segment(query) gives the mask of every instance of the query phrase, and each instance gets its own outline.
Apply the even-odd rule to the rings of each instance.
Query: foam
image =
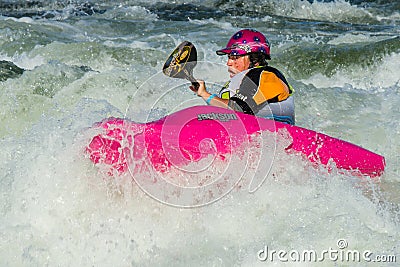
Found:
[[[107,12],[77,19],[72,17],[63,21],[15,19],[25,27],[30,24],[53,34],[43,45],[39,40],[25,40],[41,43],[31,50],[10,55],[3,51],[1,58],[12,62],[28,71],[18,78],[0,83],[0,113],[9,119],[2,121],[4,127],[13,130],[0,136],[0,266],[9,266],[204,266],[222,265],[265,266],[268,262],[258,262],[256,253],[266,245],[273,249],[335,249],[338,238],[347,238],[349,249],[370,250],[377,254],[398,254],[400,237],[398,207],[400,145],[398,116],[399,96],[398,53],[386,55],[377,66],[346,68],[329,77],[319,74],[303,80],[296,92],[297,119],[300,125],[346,139],[381,153],[386,157],[388,166],[382,186],[354,182],[354,177],[311,167],[304,160],[284,154],[277,156],[266,182],[252,195],[246,187],[238,188],[214,204],[196,209],[178,209],[160,203],[149,197],[136,186],[129,175],[116,180],[108,180],[83,155],[83,150],[92,136],[84,133],[95,122],[110,116],[123,117],[127,108],[133,114],[131,119],[145,120],[151,107],[158,108],[155,117],[160,117],[178,108],[190,105],[205,105],[203,101],[187,89],[189,82],[163,77],[159,72],[169,52],[161,49],[170,48],[187,38],[196,43],[201,61],[225,61],[215,57],[215,50],[228,40],[221,37],[221,30],[227,38],[246,21],[245,27],[269,27],[270,17],[262,12],[262,20],[232,17],[181,22],[160,21],[155,15],[147,12],[145,7],[115,7],[114,12],[122,19],[134,20],[136,15],[150,23],[146,31],[132,27],[132,34],[110,37],[108,32],[85,33],[84,28],[92,23],[104,30],[110,22]],[[368,10],[343,2],[273,1],[271,15],[328,21],[360,22],[366,18],[373,22],[379,15],[370,16]],[[32,88],[42,77],[49,78],[55,64],[60,74],[70,75],[69,69],[84,65],[94,69],[62,86],[52,98],[31,94]],[[228,78],[225,65],[214,67],[200,62],[194,77],[206,78],[214,93],[218,91],[220,83]],[[339,32],[330,44],[367,41],[368,35]],[[272,28],[272,36],[279,42],[293,42],[292,36],[298,34],[292,29]],[[246,2],[248,11],[260,6],[259,1]],[[147,81],[148,87],[140,87],[149,78],[158,73],[153,84]],[[163,102],[157,102],[166,88],[171,88],[171,94],[164,95]],[[240,1],[231,1],[220,7],[233,7]],[[102,5],[114,5],[115,1],[102,1]],[[329,30],[317,33],[332,36]],[[386,16],[396,22],[396,14]],[[279,22],[281,18],[274,17],[272,22]],[[314,44],[317,40],[303,39]],[[142,49],[147,42],[150,48]],[[206,1],[213,6],[216,1]],[[324,262],[329,267],[333,262]],[[139,57],[130,56],[137,52]]]
[[[156,21],[158,20],[158,16],[156,14],[152,14],[149,10],[144,7],[140,6],[125,6],[121,4],[115,7],[113,7],[102,15],[98,15],[101,17],[113,19],[129,19],[137,21]]]
[[[328,21],[337,22],[350,22],[356,19],[370,18],[371,14],[366,10],[350,4],[350,3],[344,0],[339,0],[328,2],[324,2],[314,1],[311,3],[307,1],[278,1],[276,11],[277,15],[288,16],[288,15],[295,18],[309,19],[316,20]]]
[[[202,208],[192,209],[179,209],[164,205],[145,195],[128,176],[115,181],[108,181],[82,157],[81,150],[88,137],[83,133],[75,135],[78,130],[90,124],[94,114],[90,112],[84,115],[78,111],[65,113],[64,120],[44,118],[17,144],[12,137],[1,142],[8,152],[1,155],[10,155],[12,150],[30,148],[16,157],[17,163],[8,160],[6,166],[12,178],[13,190],[2,196],[9,205],[0,218],[2,232],[1,239],[11,250],[0,250],[0,262],[6,264],[75,266],[90,265],[103,266],[115,264],[138,265],[158,265],[162,264],[181,265],[231,263],[241,263],[254,266],[258,262],[256,253],[266,245],[273,249],[326,249],[336,246],[337,239],[346,238],[353,249],[368,249],[377,253],[383,250],[387,253],[392,251],[394,242],[399,239],[399,232],[387,213],[363,195],[361,190],[352,186],[351,178],[325,172],[314,168],[293,156],[283,154],[278,155],[266,182],[255,193],[250,194],[245,186],[237,188],[221,200]],[[70,119],[80,119],[68,127]],[[370,240],[381,240],[375,243]]]
[[[356,88],[370,91],[376,90],[381,91],[389,88],[398,87],[400,80],[398,70],[398,62],[400,62],[400,54],[396,53],[392,53],[384,57],[380,63],[365,69],[362,67],[355,66],[350,70],[338,70],[332,77],[328,77],[321,74],[316,74],[306,79],[302,79],[302,82],[321,88],[334,87],[346,87],[350,86]]]

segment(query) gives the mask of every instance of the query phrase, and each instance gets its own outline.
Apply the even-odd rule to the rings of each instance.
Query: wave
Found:
[[[0,5],[0,14],[3,16],[18,18],[27,17],[37,18],[54,19],[60,19],[72,16],[88,16],[96,14],[101,14],[105,12],[105,9],[100,9],[93,4],[87,1],[83,2],[77,1],[2,1]]]
[[[370,91],[380,91],[384,90],[391,91],[395,88],[399,88],[400,84],[398,73],[398,63],[400,59],[400,54],[393,53],[383,58],[380,62],[375,64],[375,66],[368,67],[358,66],[354,66],[347,69],[341,69],[336,71],[334,75],[328,76],[318,73],[306,78],[300,80],[306,84],[311,84],[318,88],[331,88],[335,87],[340,88],[352,88]]]
[[[0,82],[3,81],[4,81],[10,78],[16,78],[20,76],[24,71],[24,69],[20,68],[17,66],[12,62],[4,60],[0,60]]]
[[[320,250],[335,246],[337,238],[347,237],[353,250],[371,249],[375,253],[395,253],[399,237],[398,225],[386,208],[388,201],[378,204],[379,189],[369,184],[364,187],[372,192],[373,201],[363,195],[358,185],[352,182],[352,177],[326,173],[304,164],[300,159],[283,154],[277,156],[268,180],[256,193],[248,194],[247,187],[237,188],[224,199],[201,209],[179,209],[164,205],[146,196],[132,181],[130,176],[109,182],[102,177],[81,154],[86,141],[84,134],[75,134],[105,114],[98,111],[108,112],[112,108],[95,101],[85,101],[74,110],[65,110],[56,118],[44,117],[22,137],[13,136],[0,140],[3,151],[0,155],[3,176],[0,189],[2,237],[2,244],[7,243],[11,250],[0,250],[0,262],[21,265],[51,265],[72,266],[97,265],[119,265],[127,262],[137,266],[162,265],[181,266],[238,265],[254,266],[259,264],[255,253],[267,245],[272,249],[291,248],[301,250],[314,247]],[[238,161],[235,169],[242,174]]]
[[[400,18],[399,12],[400,4],[387,0],[365,1],[357,0],[348,1],[344,0],[326,1],[285,0],[262,1],[252,0],[247,1],[237,0],[197,0],[189,2],[182,0],[171,1],[163,0],[156,0],[144,2],[135,0],[121,1],[85,1],[81,0],[69,1],[3,1],[0,5],[0,15],[18,18],[27,17],[64,20],[73,17],[99,15],[109,12],[113,13],[113,9],[126,9],[125,13],[118,14],[130,19],[131,15],[130,8],[139,7],[146,9],[162,20],[185,21],[189,19],[207,19],[211,18],[229,20],[234,20],[238,17],[257,18],[262,18],[266,16],[272,16],[287,20],[308,20],[367,24],[371,23],[384,24],[395,24],[399,22]]]
[[[372,23],[377,23],[390,24],[399,20],[399,4],[394,4],[389,2],[383,6],[374,2],[350,1],[341,0],[331,1],[311,1],[297,0],[283,1],[279,0],[269,1],[263,1],[251,0],[247,1],[237,0],[220,0],[218,1],[192,1],[189,5],[184,1],[175,1],[171,3],[168,1],[158,2],[154,4],[149,4],[148,8],[162,19],[169,20],[186,20],[190,17],[192,19],[218,18],[231,19],[242,16],[250,18],[262,18],[266,16],[278,17],[288,20],[307,20],[339,22],[365,24]]]
[[[391,62],[392,58],[397,58],[400,54],[400,38],[396,37],[388,39],[374,41],[371,37],[368,40],[352,43],[343,42],[339,43],[332,42],[323,44],[306,42],[291,47],[281,51],[277,56],[279,64],[284,66],[293,78],[300,79],[306,79],[316,75],[321,75],[329,78],[337,77],[339,73],[351,74],[356,75],[362,72],[362,76],[365,77],[365,73],[380,71],[383,62]],[[370,73],[369,77],[375,77],[374,73]],[[393,79],[392,84],[396,82],[396,79]]]

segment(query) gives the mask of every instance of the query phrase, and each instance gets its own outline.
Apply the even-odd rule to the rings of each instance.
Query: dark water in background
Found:
[[[338,239],[345,238],[353,250],[370,250],[378,254],[399,254],[399,196],[400,130],[398,119],[400,100],[399,91],[400,63],[400,1],[222,1],[185,1],[0,1],[0,138],[2,152],[0,156],[0,265],[5,266],[167,266],[251,266],[268,264],[257,259],[257,253],[266,244],[272,249],[334,249]],[[179,209],[163,205],[148,197],[124,177],[118,182],[106,182],[81,154],[86,141],[84,130],[95,122],[110,116],[125,116],[141,121],[152,107],[160,111],[159,117],[184,105],[203,105],[187,90],[176,91],[165,101],[155,102],[166,89],[180,82],[162,77],[160,70],[170,51],[183,40],[191,40],[197,47],[200,63],[195,72],[196,76],[215,83],[209,89],[218,91],[218,86],[228,79],[224,57],[217,57],[214,51],[225,46],[230,36],[240,28],[254,28],[263,32],[272,44],[272,65],[282,70],[296,89],[296,115],[297,125],[322,132],[362,146],[386,157],[387,169],[381,185],[360,185],[357,178],[315,170],[299,159],[277,154],[272,177],[254,194],[238,191],[212,205],[197,209]],[[150,77],[160,85],[152,88],[144,86]],[[213,64],[213,72],[206,72],[207,64]],[[327,260],[319,265],[331,266],[332,262]]]

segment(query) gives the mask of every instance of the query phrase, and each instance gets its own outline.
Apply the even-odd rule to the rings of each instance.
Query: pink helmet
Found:
[[[228,43],[226,48],[216,51],[217,55],[223,55],[227,54],[232,55],[243,55],[254,52],[260,52],[266,55],[266,59],[270,59],[270,45],[267,39],[262,33],[255,30],[249,29],[243,29],[234,34],[230,39]]]

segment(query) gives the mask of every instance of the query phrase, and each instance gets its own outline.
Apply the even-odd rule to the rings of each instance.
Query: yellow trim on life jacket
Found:
[[[292,96],[293,95],[295,91],[293,87],[289,84],[290,92],[292,92],[288,95]]]
[[[229,99],[230,97],[230,93],[231,92],[227,91],[223,93],[222,92],[221,97],[223,99]]]

